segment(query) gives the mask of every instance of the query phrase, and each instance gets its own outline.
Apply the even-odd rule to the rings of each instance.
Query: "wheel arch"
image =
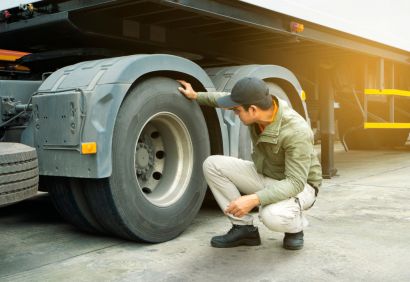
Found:
[[[255,77],[278,84],[285,92],[290,94],[288,96],[295,108],[301,116],[308,120],[307,109],[303,90],[297,78],[289,69],[275,65],[245,65],[241,66],[236,66],[217,68],[213,68],[205,69],[213,81],[217,91],[221,91],[230,92],[237,81],[245,77]]]
[[[41,140],[33,139],[41,158],[40,173],[46,175],[92,178],[100,178],[109,177],[112,172],[112,138],[115,120],[122,102],[133,86],[153,76],[164,76],[174,79],[185,79],[193,84],[198,89],[205,91],[215,91],[213,83],[204,70],[193,62],[183,58],[171,55],[155,54],[157,55],[136,55],[83,62],[70,66],[65,67],[55,72],[47,78],[39,88],[40,95],[62,95],[70,91],[79,91],[85,96],[86,108],[84,123],[79,142],[97,142],[97,155],[83,155],[78,152],[80,148],[59,150],[42,150]],[[220,139],[227,139],[227,133],[223,130],[222,119],[218,111],[203,108],[202,109],[208,124],[209,135],[215,137],[211,141],[211,148],[215,151],[221,151]],[[60,170],[54,170],[57,166]]]
[[[213,68],[205,69],[215,85],[217,91],[230,92],[237,81],[245,77],[255,77],[278,84],[287,94],[289,99],[296,111],[310,123],[308,116],[305,100],[305,95],[299,82],[295,75],[289,70],[283,67],[275,65],[245,65],[241,66],[234,66]],[[222,115],[224,119],[224,123],[227,125],[229,134],[229,155],[236,157],[239,157],[239,142],[240,120],[230,111],[226,111],[222,110]]]

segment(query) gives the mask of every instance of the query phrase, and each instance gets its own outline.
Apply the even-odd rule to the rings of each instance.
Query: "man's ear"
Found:
[[[256,107],[258,106],[252,105],[248,108],[251,109],[252,112],[255,113],[256,113],[258,108]]]

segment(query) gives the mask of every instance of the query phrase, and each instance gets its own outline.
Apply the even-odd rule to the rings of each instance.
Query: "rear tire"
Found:
[[[100,225],[89,207],[84,194],[85,184],[87,180],[83,179],[68,178],[62,177],[48,177],[47,181],[49,184],[48,191],[53,204],[61,216],[66,220],[80,229],[87,232],[94,233],[105,233],[103,229]]]
[[[394,129],[374,128],[364,129],[363,125],[364,123],[363,117],[361,111],[358,110],[355,104],[342,99],[341,101],[340,109],[336,113],[339,134],[339,138],[345,143],[348,149],[357,150],[391,149],[405,144],[409,135],[409,129]],[[375,102],[371,105],[372,113],[384,119],[388,119],[387,105],[384,103],[379,103]],[[395,117],[398,122],[404,122],[407,118],[399,113],[397,113]]]
[[[363,150],[382,149],[384,148],[389,149],[405,145],[409,135],[408,129],[373,129],[353,128],[346,131],[340,130],[339,132],[340,138],[344,138],[344,141],[349,149],[358,150]]]
[[[210,153],[208,132],[205,120],[197,103],[188,100],[179,93],[177,81],[166,78],[150,78],[133,88],[123,102],[117,116],[114,130],[112,150],[112,176],[106,179],[95,180],[91,186],[85,190],[87,199],[101,224],[104,228],[121,237],[133,240],[141,240],[149,242],[163,242],[176,237],[187,228],[199,210],[205,194],[206,186],[202,171],[202,163]]]
[[[10,204],[23,200],[35,195],[38,190],[38,164],[36,151],[34,148],[18,143],[0,143],[0,206],[4,206]]]
[[[339,138],[346,144],[348,149],[357,150],[367,150],[388,148],[392,148],[404,145],[408,139],[409,133],[409,129],[363,129],[363,118],[360,113],[360,112],[353,109],[349,111],[353,106],[349,104],[342,105],[337,114],[338,124]]]

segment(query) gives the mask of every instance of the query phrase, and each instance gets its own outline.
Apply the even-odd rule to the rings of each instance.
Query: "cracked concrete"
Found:
[[[283,234],[271,232],[259,223],[263,245],[255,247],[241,247],[230,249],[214,249],[208,244],[211,236],[224,233],[229,227],[228,222],[216,207],[203,207],[192,225],[177,239],[161,244],[141,244],[108,237],[100,237],[83,233],[66,223],[57,215],[46,194],[41,194],[34,198],[18,204],[0,209],[0,281],[7,281],[264,281],[410,281],[410,146],[392,151],[350,151],[346,153],[338,146],[335,155],[338,176],[325,181],[315,205],[307,214],[311,225],[305,230],[305,248],[300,251],[288,251],[281,248]]]

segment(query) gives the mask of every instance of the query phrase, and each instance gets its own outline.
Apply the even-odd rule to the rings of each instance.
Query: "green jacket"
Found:
[[[307,122],[295,111],[291,108],[282,100],[278,99],[279,103],[279,107],[274,121],[260,134],[258,126],[255,124],[249,126],[250,133],[253,144],[253,149],[252,158],[256,168],[257,172],[266,176],[280,181],[256,193],[260,199],[261,205],[265,205],[278,202],[289,198],[295,196],[303,190],[306,182],[319,189],[322,182],[322,172],[320,163],[314,150],[313,141],[313,134],[311,129]],[[230,93],[222,92],[198,92],[198,97],[197,101],[202,105],[217,107],[216,99]]]

